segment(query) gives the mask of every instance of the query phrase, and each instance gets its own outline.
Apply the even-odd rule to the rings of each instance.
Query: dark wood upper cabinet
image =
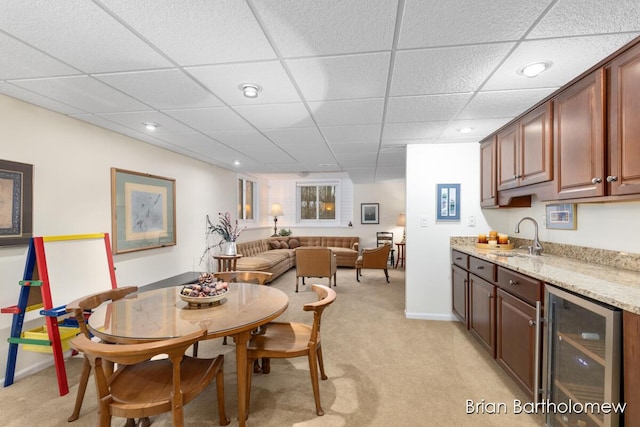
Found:
[[[481,199],[480,203],[482,207],[495,206],[497,202],[496,173],[496,151],[495,137],[492,137],[484,141],[480,144],[481,172],[481,184],[480,182]]]
[[[528,113],[521,118],[498,133],[496,137],[497,151],[497,187],[498,191],[549,181],[553,179],[552,138],[552,102],[547,102]]]
[[[553,136],[554,140],[554,160],[556,171],[555,180],[556,200],[588,197],[601,196],[605,194],[606,181],[604,158],[605,153],[604,126],[604,110],[603,69],[599,69],[575,83],[554,98]]]
[[[606,178],[609,194],[614,195],[636,194],[640,193],[640,45],[637,45],[613,60],[609,68],[609,139],[608,143],[609,163],[609,169]]]

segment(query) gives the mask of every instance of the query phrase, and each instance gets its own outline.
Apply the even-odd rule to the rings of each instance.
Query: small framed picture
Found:
[[[436,199],[436,221],[460,221],[460,184],[437,184]]]
[[[379,224],[379,203],[361,203],[361,224]]]
[[[551,229],[575,230],[577,228],[576,221],[576,204],[551,204],[546,206],[546,228]]]

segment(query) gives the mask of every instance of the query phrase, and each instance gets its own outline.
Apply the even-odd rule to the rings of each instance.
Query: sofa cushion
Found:
[[[280,248],[283,249],[290,249],[290,247],[286,240],[285,242],[284,240],[282,241],[280,241]]]
[[[236,269],[241,270],[250,270],[261,271],[269,269],[290,256],[289,250],[276,249],[278,250],[272,250],[248,257],[242,257],[237,260]]]
[[[296,239],[289,239],[289,240],[288,244],[290,249],[294,249],[300,246],[300,242]]]
[[[269,242],[271,249],[280,249],[281,247],[281,243],[279,241],[275,240]]]

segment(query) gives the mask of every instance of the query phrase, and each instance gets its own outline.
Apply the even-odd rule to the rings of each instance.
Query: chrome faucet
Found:
[[[529,253],[533,255],[541,255],[543,248],[539,240],[538,235],[538,225],[534,218],[530,217],[523,217],[517,224],[515,229],[515,233],[519,233],[519,228],[521,223],[526,220],[530,220],[534,224],[535,230],[535,234],[533,244],[533,246],[528,246]]]

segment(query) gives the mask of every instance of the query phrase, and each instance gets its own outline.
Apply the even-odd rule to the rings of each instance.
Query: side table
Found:
[[[395,268],[399,268],[398,267],[399,264],[403,269],[405,266],[405,244],[406,243],[403,242],[399,243],[394,243],[396,244],[398,248],[398,253]]]
[[[213,257],[217,262],[217,270],[215,270],[219,272],[232,271],[236,271],[236,266],[237,260],[243,256],[240,254],[234,255],[213,255]]]

